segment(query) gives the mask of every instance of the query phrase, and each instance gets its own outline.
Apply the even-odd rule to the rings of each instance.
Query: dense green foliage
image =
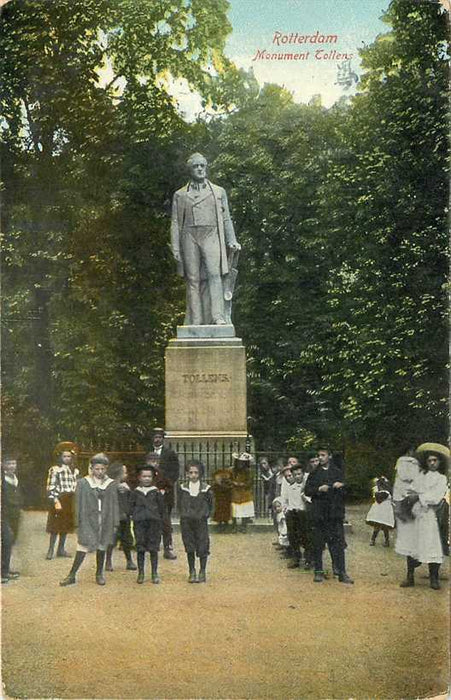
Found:
[[[4,69],[2,162],[6,189],[4,200],[4,260],[8,282],[4,295],[5,341],[5,431],[25,432],[31,444],[44,428],[51,439],[58,434],[96,442],[124,436],[133,441],[146,431],[150,418],[162,418],[163,375],[161,370],[164,347],[182,305],[182,288],[175,278],[167,244],[167,210],[171,192],[180,182],[180,157],[197,140],[196,129],[188,128],[158,80],[163,73],[185,78],[207,96],[217,88],[207,69],[219,60],[228,24],[225,15],[226,3],[214,3],[215,12],[204,2],[153,2],[138,3],[128,0],[113,2],[11,2],[4,8],[1,44],[6,59]]]
[[[322,219],[330,253],[331,272],[328,287],[328,306],[334,317],[318,364],[322,378],[322,395],[341,417],[348,433],[382,445],[395,442],[446,439],[447,298],[445,288],[447,267],[448,139],[448,66],[441,53],[447,36],[445,18],[437,6],[401,1],[393,3],[386,17],[394,30],[363,52],[363,64],[367,72],[362,94],[355,99],[340,136],[344,156],[331,164],[323,184]],[[314,360],[315,351],[306,349],[306,357]]]
[[[397,451],[403,443],[447,439],[447,320],[446,274],[447,270],[448,70],[446,55],[447,22],[438,5],[394,0],[385,18],[394,29],[362,52],[365,74],[360,92],[351,105],[339,104],[330,110],[296,105],[281,90],[266,87],[255,102],[223,123],[219,133],[220,153],[216,162],[223,180],[227,181],[246,252],[237,317],[244,336],[249,338],[252,429],[260,444],[275,445],[282,439],[299,449],[319,439],[340,446],[358,442]]]
[[[332,441],[337,448],[358,443],[396,451],[405,440],[446,439],[446,305],[447,107],[446,16],[437,4],[393,0],[385,18],[392,30],[363,51],[364,76],[358,96],[326,110],[320,104],[298,105],[282,89],[268,85],[259,90],[254,78],[237,70],[222,54],[228,30],[226,0],[48,0],[12,0],[3,8],[0,47],[4,59],[2,96],[3,246],[3,442],[31,464],[45,465],[57,439],[76,439],[86,446],[146,442],[150,427],[164,416],[164,349],[184,311],[184,286],[176,277],[168,245],[170,195],[184,180],[183,164],[189,151],[202,149],[213,163],[211,178],[227,188],[238,235],[243,248],[234,323],[246,344],[249,361],[249,427],[260,449],[303,449],[318,439]],[[163,81],[184,80],[201,95],[203,107],[220,116],[186,124],[164,86]]]
[[[318,219],[318,199],[329,151],[337,147],[336,128],[337,111],[294,104],[289,94],[273,86],[266,86],[255,100],[220,125],[212,146],[216,150],[215,177],[224,184],[230,194],[236,225],[243,247],[240,276],[240,287],[236,307],[236,321],[239,334],[246,338],[250,400],[249,408],[251,429],[260,445],[273,446],[284,443],[298,427],[311,429],[320,421],[321,404],[313,398],[312,391],[319,387],[319,377],[311,367],[299,363],[300,352],[318,335],[318,325],[324,323],[325,294],[324,281],[328,275],[328,263]]]

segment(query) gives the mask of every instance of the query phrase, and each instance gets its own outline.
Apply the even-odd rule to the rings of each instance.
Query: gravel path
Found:
[[[185,558],[178,533],[175,544],[180,557],[175,561],[160,560],[161,586],[136,584],[136,573],[125,570],[122,552],[115,551],[115,572],[108,574],[105,588],[94,583],[95,556],[90,555],[80,569],[78,585],[62,589],[58,584],[70,567],[70,560],[46,561],[45,512],[26,512],[13,564],[23,572],[21,578],[3,587],[2,663],[5,698],[119,698],[124,699],[185,698],[316,698],[423,698],[445,693],[448,677],[448,580],[442,580],[442,591],[429,590],[425,566],[417,571],[417,586],[411,590],[398,588],[404,574],[404,560],[379,542],[373,549],[368,546],[370,530],[363,522],[367,507],[352,507],[347,510],[354,532],[348,536],[348,571],[355,579],[355,586],[340,585],[335,579],[314,585],[311,573],[288,569],[270,543],[274,538],[271,530],[246,534],[213,534],[207,584],[188,585]],[[68,549],[75,551],[75,540],[72,536]]]

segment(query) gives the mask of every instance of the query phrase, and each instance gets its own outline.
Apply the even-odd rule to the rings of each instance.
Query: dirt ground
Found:
[[[311,572],[288,570],[271,543],[275,539],[271,530],[241,534],[213,534],[207,584],[187,584],[187,566],[178,533],[174,536],[179,558],[175,561],[160,560],[161,585],[136,585],[136,573],[125,570],[123,552],[115,551],[115,572],[108,574],[105,588],[94,582],[95,557],[90,555],[81,568],[76,586],[61,588],[58,584],[70,567],[70,560],[46,561],[45,512],[26,512],[12,564],[22,572],[21,578],[2,587],[2,667],[5,698],[141,698],[268,698],[275,699],[404,698],[429,697],[445,693],[448,680],[448,628],[449,620],[447,571],[442,573],[442,591],[430,590],[425,566],[417,570],[417,587],[403,590],[398,585],[404,574],[404,560],[379,542],[375,548],[368,546],[370,530],[364,523],[365,505],[347,509],[354,532],[348,536],[347,560],[349,573],[355,578],[355,586],[342,585],[333,579],[314,585]],[[71,536],[68,549],[75,551],[75,537]]]

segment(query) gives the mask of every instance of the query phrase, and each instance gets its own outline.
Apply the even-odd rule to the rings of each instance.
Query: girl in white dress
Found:
[[[395,522],[392,500],[390,483],[384,475],[373,480],[373,495],[374,501],[366,517],[366,522],[374,527],[370,543],[370,546],[375,546],[377,536],[381,530],[384,534],[384,546],[389,548],[389,531],[394,528]]]
[[[411,509],[411,518],[405,522],[405,533],[402,542],[396,544],[396,552],[407,556],[407,579],[401,583],[401,587],[409,587],[414,586],[414,569],[422,563],[428,563],[429,569],[430,587],[436,590],[440,588],[439,579],[439,572],[440,566],[443,561],[443,549],[437,516],[437,510],[443,506],[447,492],[447,477],[438,470],[446,468],[447,458],[445,451],[450,452],[446,447],[436,445],[441,448],[440,452],[433,449],[419,449],[420,463],[420,472],[413,480],[405,499],[406,503]],[[424,446],[435,446],[432,442]]]

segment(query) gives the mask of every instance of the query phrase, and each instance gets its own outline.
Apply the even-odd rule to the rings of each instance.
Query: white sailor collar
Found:
[[[206,493],[211,488],[209,484],[204,483],[200,482],[200,486],[199,493]],[[189,489],[189,485],[181,484],[180,489],[189,493],[190,491]]]
[[[150,491],[158,491],[158,489],[157,487],[152,485],[153,486],[147,487],[138,486],[135,490],[140,492],[145,494],[143,495],[147,495]]]
[[[106,489],[114,480],[108,477],[103,481],[99,483],[99,482],[95,481],[91,475],[87,475],[85,478],[91,487],[92,488],[98,488],[102,490]]]

